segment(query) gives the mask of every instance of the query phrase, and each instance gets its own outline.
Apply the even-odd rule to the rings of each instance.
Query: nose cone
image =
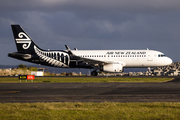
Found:
[[[167,57],[166,63],[169,65],[173,63],[172,59],[168,58]]]

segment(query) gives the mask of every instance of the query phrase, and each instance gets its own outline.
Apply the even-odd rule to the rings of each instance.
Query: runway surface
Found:
[[[106,102],[160,102],[180,102],[180,78],[176,78],[173,80],[168,82],[160,83],[120,83],[122,82],[116,83],[1,83],[0,86],[0,102],[2,103],[13,102]]]

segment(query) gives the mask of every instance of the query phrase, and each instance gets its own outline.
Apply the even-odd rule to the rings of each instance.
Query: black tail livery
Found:
[[[80,63],[78,66],[76,59],[75,59],[71,56],[69,54],[66,50],[55,50],[57,51],[44,50],[38,47],[28,34],[23,30],[20,25],[11,25],[17,49],[18,52],[13,53],[9,53],[8,56],[13,58],[17,59],[34,63],[39,64],[56,67],[61,67],[65,68],[72,67],[72,68],[79,67],[87,68],[91,67],[83,63]]]
[[[27,33],[19,26],[21,25],[11,25],[14,37],[18,52],[20,53],[33,54],[35,53],[34,48],[34,46],[38,47],[37,46]],[[38,48],[40,49],[39,46]]]

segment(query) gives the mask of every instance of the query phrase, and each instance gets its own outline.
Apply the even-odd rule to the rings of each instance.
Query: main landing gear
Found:
[[[98,74],[98,72],[96,71],[92,71],[91,74],[91,76],[97,76]]]

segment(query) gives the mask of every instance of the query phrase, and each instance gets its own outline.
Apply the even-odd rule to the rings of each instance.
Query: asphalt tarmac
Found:
[[[168,82],[160,83],[120,83],[122,82],[116,83],[1,83],[0,86],[0,102],[2,103],[15,102],[180,102],[180,78],[176,78],[173,80]]]

